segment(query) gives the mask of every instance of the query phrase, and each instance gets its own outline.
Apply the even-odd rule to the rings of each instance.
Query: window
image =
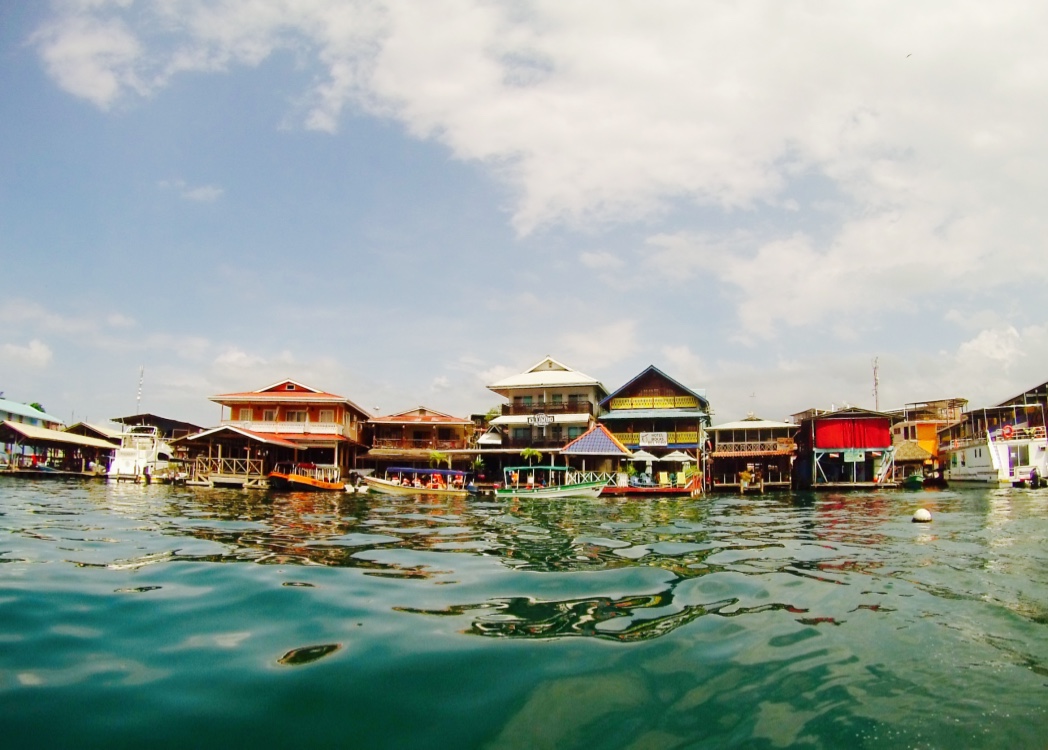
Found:
[[[285,412],[285,422],[307,422],[307,412],[303,410],[289,410]]]
[[[285,386],[285,390],[291,391],[295,390],[295,388],[294,384],[288,383]]]
[[[512,436],[514,440],[524,440],[530,438],[530,428],[515,427],[512,431]]]
[[[579,426],[572,426],[568,428],[568,438],[573,439],[578,437],[583,433],[583,428]]]
[[[239,421],[251,421],[253,418],[253,409],[250,407],[241,407],[239,410]]]
[[[276,421],[276,414],[275,410],[268,409],[263,411],[263,421],[270,422]]]
[[[330,423],[334,422],[334,410],[320,410],[319,415],[319,422],[324,423]]]
[[[559,405],[563,403],[563,394],[556,393],[551,395],[551,399],[552,399],[551,403],[555,405]]]

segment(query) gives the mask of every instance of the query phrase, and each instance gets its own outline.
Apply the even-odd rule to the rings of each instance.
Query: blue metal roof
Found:
[[[0,399],[0,414],[5,413],[32,419],[44,422],[62,424],[62,420],[54,416],[38,410],[26,404],[20,403],[5,399]]]
[[[684,408],[680,409],[626,409],[614,410],[599,416],[600,421],[613,420],[642,419],[687,418],[703,418],[708,416],[706,412],[700,410]]]
[[[630,451],[618,441],[601,425],[596,425],[589,431],[565,446],[561,451],[561,455],[581,455],[628,456]]]

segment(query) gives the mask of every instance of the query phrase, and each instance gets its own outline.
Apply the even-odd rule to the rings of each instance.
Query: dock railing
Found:
[[[247,482],[255,482],[265,478],[263,459],[223,458],[212,458],[200,456],[196,458],[191,468],[190,479],[194,481],[208,481],[217,476],[229,479],[234,478],[242,478]]]

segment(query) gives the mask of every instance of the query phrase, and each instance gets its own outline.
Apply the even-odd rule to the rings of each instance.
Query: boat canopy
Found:
[[[405,467],[388,467],[385,473],[417,474],[449,476],[466,476],[468,472],[458,470],[427,468]]]
[[[504,472],[515,472],[542,470],[553,471],[567,471],[571,467],[554,465],[533,465],[529,466],[504,467]]]

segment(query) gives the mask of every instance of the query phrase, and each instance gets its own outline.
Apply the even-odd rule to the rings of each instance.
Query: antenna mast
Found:
[[[136,402],[136,417],[140,412],[140,407],[142,394],[142,390],[144,377],[144,366],[141,366],[140,371],[140,377],[138,385],[137,395]]]
[[[873,374],[873,393],[875,401],[875,411],[879,412],[879,393],[878,358],[875,357],[872,362]]]

